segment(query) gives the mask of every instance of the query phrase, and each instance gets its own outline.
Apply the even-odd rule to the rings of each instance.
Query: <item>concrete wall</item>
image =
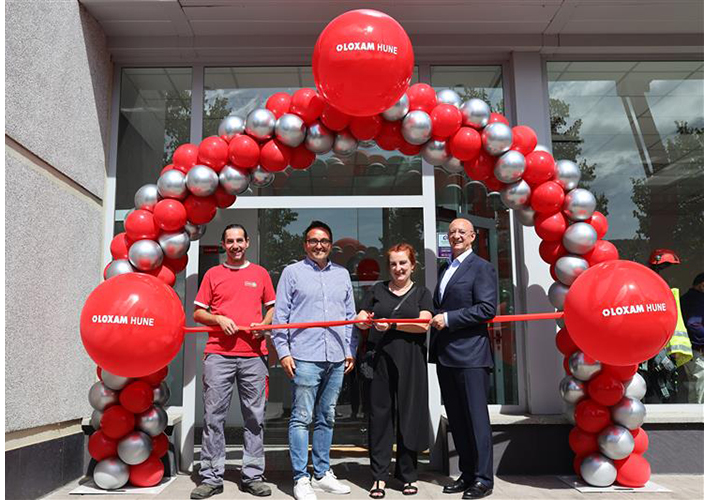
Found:
[[[86,395],[95,377],[93,363],[85,353],[80,340],[79,315],[85,298],[100,281],[101,269],[103,202],[109,139],[109,108],[113,70],[104,34],[98,24],[75,0],[50,2],[6,2],[6,23],[6,335],[6,443],[8,432],[39,427],[77,419],[91,414]]]

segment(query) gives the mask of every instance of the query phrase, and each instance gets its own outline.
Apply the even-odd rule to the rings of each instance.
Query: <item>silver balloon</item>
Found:
[[[421,110],[409,111],[402,121],[401,130],[403,138],[410,144],[419,145],[426,143],[431,138],[432,128],[432,121],[429,114]]]
[[[165,381],[164,381],[158,386],[153,389],[153,403],[160,406],[164,406],[170,398],[171,393],[169,387]]]
[[[565,248],[568,252],[579,255],[582,255],[592,250],[597,240],[597,233],[593,226],[587,223],[581,222],[573,223],[565,230],[562,241]]]
[[[565,216],[572,221],[583,221],[591,218],[596,208],[596,200],[594,194],[587,190],[580,188],[576,188],[567,193],[565,197],[562,209]]]
[[[302,143],[306,135],[306,125],[301,117],[290,113],[286,113],[277,119],[274,130],[277,138],[282,143],[292,147],[296,147]]]
[[[273,113],[267,109],[263,108],[258,108],[250,112],[246,119],[245,132],[252,137],[261,141],[266,140],[271,138],[274,132],[276,119]]]
[[[308,127],[305,142],[305,147],[310,151],[317,154],[323,154],[328,152],[332,149],[334,142],[334,136],[332,132],[319,122],[315,122]]]
[[[459,174],[465,171],[464,167],[463,162],[454,156],[451,156],[443,163],[442,168],[450,174]]]
[[[190,238],[187,232],[183,230],[178,232],[161,234],[158,241],[165,256],[172,259],[177,259],[187,254],[190,246]]]
[[[637,399],[625,397],[622,400],[611,408],[611,415],[614,422],[632,430],[639,428],[643,423],[646,413],[645,405]]]
[[[561,397],[566,403],[575,404],[582,400],[585,396],[585,390],[584,383],[570,375],[563,378],[559,387]]]
[[[565,327],[565,324],[564,317],[560,317],[562,318],[558,318],[555,320],[557,325],[560,329]]]
[[[105,409],[118,403],[119,397],[117,392],[107,387],[100,381],[97,381],[90,389],[88,399],[91,406],[96,410],[103,412]]]
[[[580,470],[581,475],[585,482],[592,486],[601,487],[607,487],[613,484],[616,479],[617,471],[612,460],[599,453],[592,453],[585,458],[581,463]]]
[[[485,127],[481,135],[482,143],[483,147],[487,153],[493,156],[499,156],[511,149],[513,141],[512,129],[506,124],[499,122],[489,124]]]
[[[645,379],[639,373],[635,373],[632,379],[624,383],[625,391],[624,396],[628,398],[632,398],[640,400],[645,396],[647,389],[647,385]]]
[[[183,199],[187,196],[187,191],[185,175],[180,170],[172,169],[163,173],[159,178],[157,182],[158,192],[162,198]]]
[[[467,125],[479,130],[487,126],[490,118],[491,111],[489,105],[481,99],[474,98],[466,101],[461,104],[460,109],[462,113],[463,125]]]
[[[437,92],[437,104],[449,104],[457,107],[457,108],[461,106],[462,100],[461,96],[455,90],[451,89],[444,89]]]
[[[115,457],[111,457],[103,460],[97,463],[93,472],[93,480],[98,487],[105,490],[112,490],[121,488],[128,482],[130,469],[128,465]]]
[[[135,270],[127,259],[119,259],[111,262],[107,267],[105,273],[105,278],[108,279],[115,276],[128,273],[135,272]]]
[[[450,156],[447,152],[446,143],[445,141],[430,140],[421,148],[421,155],[423,159],[434,166],[441,166],[448,160]]]
[[[99,430],[101,423],[101,419],[103,415],[103,412],[98,410],[93,410],[91,415],[90,422],[91,427],[95,430]]]
[[[404,118],[409,111],[409,101],[406,91],[395,104],[380,114],[385,120],[390,121],[396,121]]]
[[[200,225],[195,225],[189,222],[187,222],[185,226],[185,230],[187,233],[191,241],[195,241],[200,239],[204,235],[206,230],[206,224]]]
[[[515,209],[514,213],[516,220],[523,225],[530,227],[534,226],[534,220],[535,212],[530,206],[524,206],[518,209]]]
[[[269,186],[273,182],[275,178],[275,174],[267,171],[260,166],[250,172],[250,184],[255,187],[260,188],[264,188]]]
[[[552,305],[558,310],[563,310],[564,306],[564,301],[569,290],[569,287],[563,284],[556,280],[550,287],[548,291],[548,297]]]
[[[245,169],[240,168],[229,165],[225,165],[219,173],[219,181],[221,185],[228,194],[235,195],[239,195],[245,192],[249,186],[249,171]]]
[[[575,414],[576,405],[565,402],[564,404],[563,415],[568,422],[572,425],[576,425],[576,421]]]
[[[526,163],[525,156],[521,153],[517,151],[508,151],[499,157],[495,164],[493,172],[496,178],[503,183],[513,183],[518,181],[521,179],[524,172]]]
[[[138,415],[137,424],[138,429],[148,434],[149,436],[154,437],[163,432],[167,426],[168,420],[167,414],[163,408],[159,406],[153,405],[150,409]]]
[[[577,164],[569,160],[562,159],[556,162],[555,167],[555,176],[558,181],[562,183],[562,187],[566,192],[575,189],[581,179],[581,171]]]
[[[152,210],[159,200],[158,186],[155,184],[147,184],[139,188],[134,197],[134,203],[136,209]]]
[[[159,244],[153,240],[143,239],[132,244],[129,250],[129,260],[134,267],[141,271],[149,271],[155,269],[161,265],[163,260],[163,253]]]
[[[117,452],[120,459],[127,464],[132,465],[136,465],[141,463],[149,457],[152,451],[152,440],[145,432],[133,431],[119,441],[117,447]]]
[[[245,127],[245,121],[241,116],[231,115],[224,118],[220,123],[218,129],[218,136],[225,138],[228,142],[236,135],[244,133]]]
[[[511,184],[507,184],[501,189],[500,194],[502,203],[507,207],[514,210],[520,209],[526,206],[529,200],[531,193],[531,189],[525,180],[520,180]]]
[[[571,355],[570,355],[568,363],[571,374],[579,380],[586,381],[590,380],[595,375],[601,371],[602,367],[600,362],[587,356],[581,351],[577,351]]]
[[[580,275],[589,268],[588,262],[584,259],[580,257],[570,255],[566,255],[557,259],[555,263],[555,273],[558,280],[566,285],[571,286],[578,276]]]
[[[104,369],[101,369],[101,378],[104,385],[110,389],[117,391],[121,390],[129,384],[133,379],[126,377],[115,375],[111,373]]]
[[[355,153],[358,148],[358,141],[353,135],[346,131],[337,132],[332,149],[334,153],[341,156],[349,156]]]
[[[597,441],[601,452],[607,457],[614,460],[620,460],[626,458],[632,453],[635,444],[634,439],[630,432],[625,427],[616,425],[611,425],[602,430],[597,437]]]
[[[212,168],[202,165],[196,165],[190,169],[186,177],[186,185],[190,192],[196,196],[204,197],[209,196],[215,192],[219,184],[219,178],[217,174]]]

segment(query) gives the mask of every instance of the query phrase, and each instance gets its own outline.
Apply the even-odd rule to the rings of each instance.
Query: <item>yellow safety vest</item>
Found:
[[[665,346],[669,353],[674,357],[676,366],[679,367],[693,359],[692,346],[682,317],[679,298],[680,296],[678,287],[671,289],[674,296],[678,313],[677,318],[677,322],[674,333],[669,341]]]

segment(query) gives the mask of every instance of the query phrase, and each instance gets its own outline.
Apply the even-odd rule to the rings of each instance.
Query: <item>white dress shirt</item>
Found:
[[[441,301],[444,295],[445,289],[448,283],[453,275],[460,266],[463,261],[472,253],[472,248],[461,254],[449,264],[448,268],[447,268],[442,276],[439,291],[439,300]],[[444,316],[445,325],[448,327],[448,313],[445,311]]]

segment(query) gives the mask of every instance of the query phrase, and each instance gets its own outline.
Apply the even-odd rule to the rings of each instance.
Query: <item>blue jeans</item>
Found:
[[[307,467],[308,463],[309,427],[315,411],[315,419],[312,452],[315,478],[322,478],[330,468],[329,456],[335,420],[335,407],[343,381],[344,369],[344,362],[333,363],[329,362],[311,362],[295,360],[296,368],[295,376],[292,382],[292,409],[289,425],[289,443],[291,460],[295,481],[302,477],[308,477]]]

